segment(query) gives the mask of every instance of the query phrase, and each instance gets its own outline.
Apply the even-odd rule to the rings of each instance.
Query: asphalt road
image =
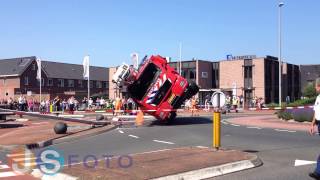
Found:
[[[263,166],[249,170],[226,175],[215,178],[220,180],[237,179],[255,179],[291,179],[296,180],[309,179],[308,173],[312,171],[315,165],[309,165],[294,167],[294,163],[296,159],[305,160],[316,160],[320,149],[319,143],[320,137],[311,136],[304,132],[277,131],[273,129],[259,129],[243,126],[237,126],[233,124],[222,123],[222,144],[223,148],[234,149],[255,153],[265,162]],[[58,149],[63,152],[65,156],[71,155],[77,155],[80,161],[87,155],[93,155],[102,160],[104,155],[124,155],[184,146],[211,146],[212,138],[212,123],[210,117],[202,117],[190,118],[178,118],[175,124],[168,126],[156,124],[150,127],[129,128],[117,129],[92,137],[87,138],[77,141],[55,145],[53,147]]]

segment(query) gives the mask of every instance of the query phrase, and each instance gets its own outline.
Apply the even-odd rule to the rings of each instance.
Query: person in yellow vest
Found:
[[[196,105],[197,105],[196,99],[195,96],[194,96],[191,101],[191,109],[192,115],[193,117],[194,113],[197,109]]]
[[[237,108],[238,106],[238,98],[235,96],[234,95],[232,100],[233,110],[234,108],[235,112],[238,112]]]
[[[231,104],[231,97],[228,95],[226,98],[226,104],[227,112],[229,113],[230,112]]]
[[[115,108],[116,114],[117,116],[120,112],[122,104],[121,98],[119,97],[117,97],[115,101]]]

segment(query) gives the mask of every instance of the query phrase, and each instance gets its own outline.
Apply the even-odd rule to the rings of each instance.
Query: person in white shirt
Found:
[[[318,130],[318,135],[320,132],[320,79],[319,77],[316,81],[316,90],[319,95],[317,97],[314,106],[314,116],[312,121],[310,130],[310,134],[315,134],[315,126],[317,126]],[[319,180],[320,178],[320,154],[317,160],[317,163],[315,171],[309,174],[309,176],[315,179]]]
[[[105,107],[105,101],[103,97],[101,97],[100,102],[101,109],[104,109]]]
[[[88,106],[90,110],[93,108],[93,99],[91,97],[88,102]]]

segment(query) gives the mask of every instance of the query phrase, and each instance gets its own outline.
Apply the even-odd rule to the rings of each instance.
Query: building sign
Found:
[[[256,57],[256,55],[249,55],[237,56],[227,55],[227,60],[235,60],[250,59],[255,59]]]
[[[27,91],[27,96],[32,96],[32,91]]]
[[[65,91],[64,94],[67,95],[75,95],[76,94],[75,91]]]

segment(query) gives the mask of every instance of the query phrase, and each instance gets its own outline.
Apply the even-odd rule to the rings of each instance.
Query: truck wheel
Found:
[[[198,93],[199,89],[198,85],[196,83],[192,82],[190,82],[188,87],[187,90],[186,95],[186,99],[189,99],[193,96]]]
[[[177,115],[176,112],[171,112],[170,115],[167,120],[167,124],[172,124],[174,121]]]

